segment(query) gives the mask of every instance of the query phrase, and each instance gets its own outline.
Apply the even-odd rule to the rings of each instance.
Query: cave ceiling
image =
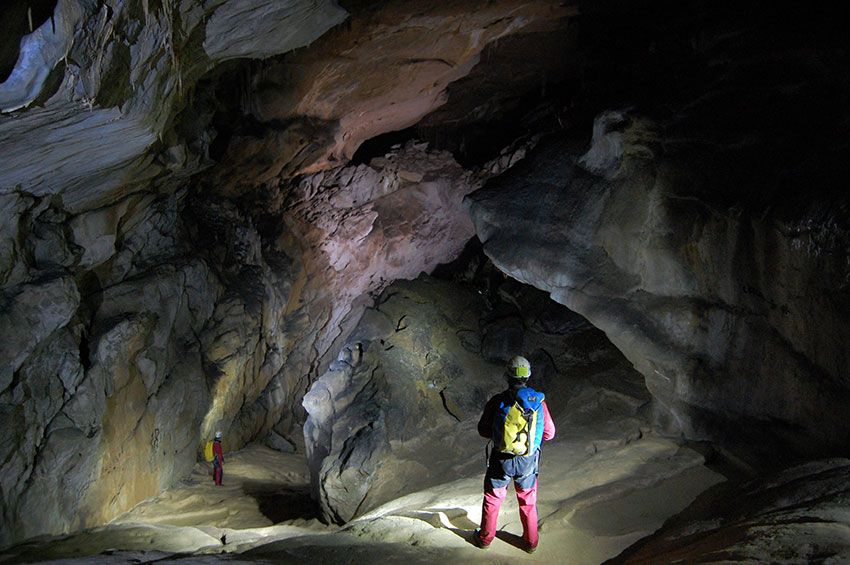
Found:
[[[416,2],[394,2],[363,9],[307,47],[259,65],[238,79],[245,92],[234,109],[241,117],[228,119],[233,130],[214,176],[216,189],[229,193],[278,178],[286,178],[336,167],[349,161],[364,141],[419,124],[424,128],[444,128],[444,138],[454,137],[452,132],[475,123],[494,122],[515,108],[526,94],[545,93],[547,81],[563,84],[575,76],[569,52],[573,38],[570,18],[576,11],[560,2],[537,2],[480,2],[471,10],[468,2],[448,2],[424,12]]]

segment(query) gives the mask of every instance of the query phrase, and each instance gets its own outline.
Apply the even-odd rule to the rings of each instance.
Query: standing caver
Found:
[[[530,363],[524,357],[516,356],[508,364],[505,375],[510,388],[488,400],[478,424],[478,431],[482,437],[492,440],[494,448],[489,458],[484,483],[484,495],[481,524],[472,539],[479,548],[486,549],[495,538],[499,508],[506,497],[509,484],[514,483],[518,501],[526,552],[533,553],[538,544],[537,490],[541,442],[554,438],[555,427],[544,399],[544,394],[526,386],[531,374]]]

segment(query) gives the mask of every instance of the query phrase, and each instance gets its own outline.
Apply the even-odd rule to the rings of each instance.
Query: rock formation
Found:
[[[429,150],[427,144],[404,144],[372,165],[344,166],[362,140],[413,123],[445,101],[447,85],[470,72],[487,46],[511,34],[552,32],[569,13],[556,2],[481,2],[477,12],[458,1],[431,15],[420,14],[412,3],[396,2],[380,10],[360,8],[349,26],[337,27],[349,14],[334,2],[128,2],[99,4],[62,0],[52,6],[36,5],[33,33],[17,23],[34,12],[14,10],[17,31],[3,45],[4,82],[0,86],[0,207],[2,211],[0,406],[9,434],[2,443],[2,544],[36,534],[64,532],[102,522],[165,487],[192,468],[201,440],[221,428],[231,449],[272,432],[285,439],[302,419],[301,396],[330,361],[373,294],[397,278],[412,278],[457,254],[473,232],[460,199],[522,156],[527,147],[520,143],[482,170],[464,171],[449,153]],[[426,38],[431,42],[406,54],[400,47]],[[411,81],[386,80],[386,67]],[[342,103],[327,104],[329,84]],[[281,54],[315,43],[315,47],[281,58]],[[298,81],[285,77],[301,68]],[[333,27],[330,40],[316,41]]]
[[[848,495],[847,475],[850,462],[846,459],[826,459],[790,468],[779,473],[732,487],[722,485],[705,493],[683,513],[667,522],[662,529],[610,561],[614,563],[645,563],[661,561],[715,560],[742,561],[761,561],[768,555],[790,561],[807,562],[822,560],[840,562],[850,558],[850,545],[847,538],[846,500]]]
[[[0,108],[10,114],[0,117],[0,198],[4,210],[2,280],[2,408],[4,427],[14,431],[3,438],[2,543],[43,532],[60,532],[102,522],[163,488],[192,468],[200,435],[219,425],[222,381],[203,367],[216,362],[234,322],[233,311],[245,305],[194,251],[181,216],[186,200],[185,179],[210,163],[205,154],[209,139],[202,127],[193,131],[175,125],[201,77],[223,61],[237,57],[265,57],[305,45],[345,18],[346,12],[331,2],[297,2],[274,8],[262,2],[239,3],[240,10],[218,2],[203,6],[190,2],[90,4],[62,0],[35,32],[23,38],[17,63],[0,89]],[[253,33],[259,21],[274,39],[259,38]],[[248,370],[247,394],[260,363]],[[252,347],[242,358],[264,352]],[[233,346],[238,351],[251,347],[250,343]]]
[[[646,425],[641,407],[650,402],[640,376],[595,328],[572,312],[551,302],[542,292],[505,280],[481,260],[470,265],[480,273],[471,280],[454,282],[426,277],[391,285],[363,315],[337,359],[305,395],[307,453],[315,494],[327,519],[341,524],[397,497],[479,468],[485,443],[475,431],[480,413],[488,398],[506,387],[502,377],[504,362],[518,351],[526,352],[533,364],[533,386],[550,396],[548,403],[555,419],[571,428],[604,419],[601,413],[607,413],[613,441],[637,439]],[[585,355],[593,355],[594,376],[588,380]]]
[[[616,140],[600,141],[583,155],[582,145],[568,140],[550,140],[520,166],[470,197],[470,208],[486,251],[502,271],[550,293],[552,298],[578,312],[602,329],[644,375],[669,427],[689,437],[722,438],[730,442],[775,442],[806,453],[835,451],[846,444],[850,431],[842,414],[850,392],[843,375],[847,362],[847,336],[839,330],[848,301],[846,289],[848,239],[846,209],[823,204],[799,210],[795,216],[779,218],[766,208],[754,210],[737,201],[718,203],[693,190],[700,186],[682,163],[698,163],[698,157],[679,148],[675,155],[654,155],[646,146]],[[807,330],[816,323],[836,330],[817,339]],[[622,168],[592,173],[586,170],[607,162]],[[645,132],[627,128],[622,136],[640,136]]]
[[[486,363],[478,354],[476,319],[481,303],[456,289],[449,301],[446,285],[435,281],[422,280],[407,284],[398,283],[390,287],[374,309],[367,310],[341,356],[303,398],[309,416],[305,425],[311,473],[324,514],[340,524],[402,494],[433,483],[452,468],[480,460],[472,424],[484,402],[499,389],[500,366]]]
[[[35,0],[0,7],[0,99],[0,422],[7,431],[0,443],[0,547],[35,535],[63,533],[103,523],[190,473],[204,439],[222,429],[228,451],[256,441],[291,450],[306,418],[313,486],[327,519],[344,521],[399,493],[387,474],[430,482],[455,457],[435,458],[428,474],[416,449],[463,420],[489,390],[482,377],[518,348],[526,348],[546,387],[558,387],[567,337],[589,331],[577,315],[546,314],[547,294],[602,329],[647,383],[659,432],[720,442],[765,464],[814,455],[846,456],[850,309],[850,203],[846,197],[849,62],[841,16],[800,6],[783,12],[727,1],[565,3],[554,0],[451,0],[427,6],[411,0],[270,2],[262,0]],[[644,392],[619,360],[609,380],[569,390],[577,418],[600,419],[616,407],[618,441],[641,436],[647,417]],[[498,270],[453,283],[416,278],[457,257],[476,234]],[[435,422],[429,433],[412,427],[410,416]],[[503,272],[545,294],[504,281]]]
[[[850,424],[842,415],[850,394],[847,372],[850,341],[845,330],[850,297],[850,203],[831,179],[844,178],[846,166],[838,148],[847,144],[831,126],[832,110],[819,107],[811,90],[798,84],[821,84],[824,101],[848,95],[828,68],[843,58],[826,32],[818,45],[826,67],[813,63],[791,41],[785,56],[789,66],[774,67],[777,53],[762,46],[783,27],[772,21],[739,38],[704,35],[692,48],[710,62],[725,58],[747,59],[747,69],[718,67],[683,69],[675,79],[664,72],[660,76],[681,89],[670,95],[653,89],[656,98],[637,108],[599,112],[588,142],[588,130],[552,136],[516,168],[469,197],[469,207],[487,254],[503,272],[550,293],[553,299],[582,314],[605,333],[645,377],[659,409],[659,423],[672,432],[695,438],[711,438],[773,456],[843,453],[850,438]],[[651,58],[662,62],[672,55],[658,48]],[[755,93],[750,80],[758,75],[765,92]],[[773,120],[781,113],[784,125],[778,130]],[[703,94],[710,80],[713,94]]]

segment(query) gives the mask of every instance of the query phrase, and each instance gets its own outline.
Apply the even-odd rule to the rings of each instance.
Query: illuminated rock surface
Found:
[[[735,28],[722,6],[672,26],[666,44],[654,41],[644,59],[633,59],[614,41],[628,19],[604,8],[588,21],[599,79],[589,89],[602,97],[614,87],[605,71],[635,78],[629,90],[635,104],[597,107],[592,128],[552,135],[519,165],[467,199],[479,239],[499,270],[545,291],[598,326],[644,376],[657,405],[658,425],[691,438],[710,438],[782,465],[794,457],[846,455],[850,439],[850,421],[843,415],[850,396],[850,339],[846,330],[850,303],[850,200],[840,186],[849,172],[842,154],[848,139],[829,101],[847,100],[848,92],[835,70],[847,54],[837,49],[837,30],[827,21],[810,22],[812,35],[789,37],[779,48],[765,47],[793,22],[782,17],[762,22],[736,36],[717,34],[720,27]],[[681,40],[691,39],[690,64],[682,64]],[[813,64],[802,45],[810,45],[827,64]]]
[[[552,304],[544,294],[506,281],[483,292],[480,278],[463,285],[423,277],[413,282],[393,284],[362,317],[339,358],[305,396],[307,453],[316,494],[326,518],[340,524],[406,492],[437,484],[448,476],[478,470],[482,460],[481,443],[476,428],[481,408],[491,396],[505,389],[501,365],[517,350],[527,351],[535,367],[533,386],[548,395],[551,412],[561,417],[567,435],[574,424],[605,420],[611,437],[599,441],[624,442],[639,438],[648,427],[645,419],[649,398],[640,377],[594,328],[570,311]],[[484,329],[490,329],[500,321],[517,318],[519,342],[502,350],[490,361],[480,358]],[[591,366],[596,369],[589,382],[581,378]]]
[[[431,522],[474,520],[479,479],[470,420],[492,384],[486,378],[511,354],[525,352],[576,434],[551,451],[557,492],[577,493],[611,454],[621,454],[632,482],[621,506],[600,503],[566,522],[609,539],[597,555],[579,551],[593,542],[559,529],[576,501],[544,500],[558,553],[593,562],[612,557],[657,526],[715,479],[706,470],[682,496],[669,494],[704,471],[687,447],[668,467],[635,465],[643,448],[662,460],[679,447],[652,434],[714,442],[712,466],[753,476],[819,457],[848,457],[850,273],[850,205],[847,198],[850,80],[844,14],[802,6],[776,11],[733,1],[563,2],[553,0],[341,1],[36,0],[0,4],[0,389],[0,548],[39,535],[63,535],[102,525],[191,475],[205,439],[222,429],[232,451],[249,445],[247,459],[288,466],[256,446],[299,447],[305,421],[312,489],[325,519],[358,523],[324,547],[290,523],[275,535],[301,535],[280,551],[293,559],[362,557],[373,561],[386,546],[363,542],[388,536],[400,560],[476,558],[462,537]],[[126,546],[218,552],[221,540],[203,493],[180,513],[181,486],[150,507],[143,526],[121,526]],[[768,560],[842,556],[827,534],[813,554],[788,550],[812,532],[771,523],[764,529],[746,527],[749,549],[730,552]],[[436,501],[413,504],[425,519],[395,516],[372,522],[361,516],[420,487],[466,511],[435,514]],[[234,488],[232,532],[242,550],[269,538],[255,530],[279,519],[247,510],[251,501]],[[831,472],[813,465],[788,485],[787,497],[808,507],[807,493]],[[813,509],[823,519],[842,496],[838,478]],[[499,271],[462,251],[477,234]],[[188,530],[163,530],[156,513],[180,515]],[[106,529],[88,551],[108,549],[112,530]],[[688,526],[671,521],[673,546]],[[553,303],[548,296],[585,316],[595,327]],[[599,525],[614,509],[623,522]],[[678,501],[660,510],[654,497]],[[653,514],[644,524],[631,507]],[[296,479],[270,473],[272,484]],[[450,478],[470,487],[439,486]],[[453,448],[436,445],[448,432]]]
[[[694,165],[693,172],[703,176],[707,167],[683,145],[675,154],[654,156],[642,143],[639,122],[624,131],[638,140],[626,142],[613,159],[619,166],[610,177],[588,172],[590,159],[608,160],[569,140],[549,140],[517,167],[469,198],[470,209],[485,250],[501,271],[550,293],[553,299],[582,314],[603,331],[646,378],[647,385],[663,412],[664,425],[695,438],[722,438],[729,443],[750,444],[764,450],[795,450],[806,454],[833,453],[850,442],[850,421],[842,417],[850,397],[846,368],[849,364],[846,333],[840,330],[849,295],[841,289],[847,270],[848,232],[840,228],[846,209],[820,204],[767,218],[766,211],[785,206],[780,195],[755,210],[737,201],[710,199],[699,195],[700,182],[683,163]],[[817,337],[802,329],[816,325],[836,330]],[[746,375],[746,387],[732,375]],[[648,140],[661,146],[665,140]],[[833,424],[824,428],[824,417]]]
[[[460,204],[462,197],[511,163],[495,163],[479,173],[460,168],[449,153],[428,151],[423,143],[403,148],[376,165],[334,169],[287,186],[267,185],[272,194],[255,192],[240,204],[219,196],[230,189],[216,178],[247,180],[234,166],[257,168],[228,149],[215,173],[200,177],[198,191],[188,185],[190,177],[211,166],[211,140],[219,134],[211,124],[215,110],[246,82],[221,62],[236,58],[264,59],[310,43],[347,16],[334,2],[296,2],[277,7],[267,2],[151,3],[142,1],[97,7],[63,0],[37,33],[56,44],[32,60],[28,46],[1,89],[4,115],[0,116],[0,206],[4,212],[0,278],[3,288],[0,402],[4,425],[14,431],[2,441],[3,525],[0,544],[40,533],[55,533],[100,524],[189,472],[203,438],[222,428],[235,446],[265,435],[276,425],[285,438],[302,419],[300,396],[336,353],[332,346],[360,315],[364,297],[398,278],[411,278],[456,255],[474,232]],[[441,14],[446,39],[457,32],[455,69],[446,73],[443,63],[414,65],[404,73],[422,83],[438,80],[420,102],[400,103],[417,92],[397,84],[379,101],[370,99],[373,88],[366,84],[350,114],[365,104],[411,106],[384,123],[378,115],[359,140],[414,121],[443,100],[447,84],[470,70],[487,44],[541,20],[549,30],[560,10],[555,2],[516,4],[505,1],[472,15],[459,31],[454,28],[455,15],[466,13],[459,2]],[[361,18],[356,33],[342,31],[351,44],[374,32],[378,44],[401,28],[428,35],[407,6]],[[368,66],[382,67],[366,57],[337,83],[340,89]],[[274,60],[258,76],[273,76]],[[307,96],[300,109],[314,116]],[[235,135],[231,147],[248,146]],[[39,509],[53,508],[46,518]]]
[[[203,168],[204,134],[190,141],[174,138],[173,122],[198,78],[224,59],[234,56],[269,56],[269,41],[257,53],[239,36],[253,33],[258,10],[267,25],[296,26],[300,32],[274,43],[274,54],[307,44],[346,16],[333,2],[295,2],[289,10],[270,10],[262,3],[242,4],[241,18],[223,27],[211,15],[221,3],[203,7],[194,3],[111,3],[101,6],[62,1],[36,33],[52,42],[33,59],[26,39],[18,64],[0,88],[2,111],[10,111],[42,99],[41,107],[0,117],[0,200],[4,213],[3,259],[0,274],[3,284],[3,360],[0,399],[4,427],[13,431],[2,442],[3,524],[0,543],[45,532],[61,532],[102,523],[187,474],[194,461],[210,395],[198,338],[225,288],[203,260],[190,257],[178,215],[186,191],[174,194],[186,177]]]
[[[371,453],[378,465],[369,496],[384,496],[387,501],[342,527],[324,525],[316,519],[320,508],[307,497],[309,475],[302,444],[294,455],[253,446],[236,453],[226,452],[224,487],[213,486],[208,465],[199,464],[188,480],[137,506],[108,525],[59,540],[41,540],[13,548],[0,558],[35,560],[93,555],[105,562],[164,559],[191,552],[198,563],[219,560],[223,551],[235,562],[300,562],[312,559],[338,563],[401,559],[423,562],[436,559],[469,561],[528,558],[517,545],[521,530],[515,500],[506,501],[500,520],[502,531],[487,556],[470,543],[470,536],[480,517],[483,442],[475,431],[477,414],[457,420],[447,413],[437,391],[425,384],[415,413],[401,414],[392,403],[352,403],[351,412],[386,410],[382,421],[407,424],[406,439],[394,439],[391,451]],[[538,375],[547,389],[559,437],[545,446],[541,474],[540,512],[543,537],[535,561],[550,563],[597,563],[614,555],[653,530],[723,476],[705,467],[703,456],[672,441],[644,434],[646,423],[639,410],[647,398],[636,376],[595,328],[574,319],[560,328],[571,328],[565,335],[529,336],[537,345],[550,346],[569,338],[571,356],[558,359],[565,372]],[[409,306],[408,327],[385,340],[390,350],[376,346],[365,354],[358,367],[376,363],[395,383],[384,382],[380,389],[395,399],[416,386],[410,373],[389,371],[405,361],[415,361],[423,337],[462,339],[421,325],[429,308],[415,302],[428,294],[443,297],[442,311],[462,304],[463,293],[441,294],[447,282],[419,280],[390,287],[397,295],[382,304],[388,313],[401,306]],[[462,375],[443,390],[448,405],[458,409],[480,392],[462,390]],[[558,319],[532,307],[533,319],[551,328]],[[397,474],[406,482],[393,484],[387,471],[400,469],[415,464],[415,473]],[[450,445],[428,441],[434,431],[451,432]],[[464,348],[446,344],[446,353],[431,364],[444,363]],[[481,378],[481,387],[499,390],[498,379]],[[350,414],[338,419],[336,431],[353,420]],[[318,382],[321,386],[333,381],[333,371]],[[437,370],[431,379],[439,382],[445,373]],[[434,423],[417,427],[423,417]],[[543,298],[537,291],[524,299]],[[385,437],[394,434],[393,428],[384,429]],[[469,347],[474,336],[462,337]],[[362,390],[352,389],[353,396],[362,396]],[[355,452],[367,454],[361,444]]]

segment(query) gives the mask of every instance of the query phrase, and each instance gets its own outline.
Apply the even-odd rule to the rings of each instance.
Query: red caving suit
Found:
[[[214,481],[216,485],[222,485],[224,457],[220,439],[215,439],[213,443],[213,454],[214,452],[213,469]]]

